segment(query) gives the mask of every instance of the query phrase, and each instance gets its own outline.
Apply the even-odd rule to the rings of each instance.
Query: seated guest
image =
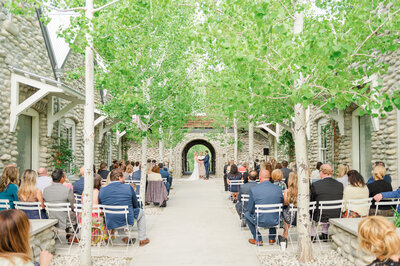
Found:
[[[84,175],[85,169],[83,165],[80,169],[80,173],[81,177],[79,180],[74,182],[73,187],[73,193],[80,195],[82,195],[82,194],[84,187]]]
[[[273,184],[268,180],[263,172],[268,170],[260,170],[260,183],[252,188],[251,189],[249,195],[248,210],[245,214],[245,219],[248,226],[254,238],[248,240],[250,244],[264,245],[263,244],[261,233],[256,231],[257,220],[257,216],[255,213],[255,205],[262,204],[274,204],[283,203],[283,197],[282,190],[280,187]],[[270,227],[275,226],[279,224],[279,213],[263,213],[259,214],[258,223],[259,227]],[[269,243],[274,245],[277,232],[276,233],[276,228],[269,228]]]
[[[148,183],[147,187],[146,188],[146,192],[145,201],[147,202],[151,202],[160,204],[160,207],[164,207],[166,206],[166,202],[168,198],[168,193],[161,176],[159,167],[157,165],[152,168],[152,172],[149,174],[147,179]]]
[[[223,179],[224,177],[224,185],[225,191],[228,191],[227,175],[229,173],[231,165],[233,164],[232,161],[233,160],[228,160],[227,164],[225,164],[224,169],[224,174]]]
[[[29,221],[25,213],[20,210],[5,210],[0,212],[0,265],[9,266],[13,265],[18,266],[33,266],[32,259],[32,251],[30,245],[31,230]],[[53,255],[44,249],[40,254],[39,263],[42,266],[49,266],[51,262]]]
[[[9,200],[10,208],[13,209],[14,207],[13,201],[18,201],[18,197],[17,193],[18,189],[17,183],[18,183],[19,172],[17,167],[12,165],[10,166],[6,166],[1,177],[0,184],[0,199],[5,199]],[[0,211],[3,210],[0,207]]]
[[[133,171],[136,172],[140,170],[140,162],[138,161],[136,162],[135,162]]]
[[[126,180],[130,180],[132,179],[133,171],[133,167],[130,163],[128,166],[127,164],[124,174],[124,176]]]
[[[349,171],[350,170],[348,165],[342,164],[341,163],[338,167],[338,178],[336,180],[343,184],[343,186],[345,189],[348,184],[349,186],[348,174],[347,174]]]
[[[241,168],[239,169],[238,169],[242,176],[242,179],[244,184],[248,182],[248,173],[249,175],[248,169],[248,165],[247,163],[243,163]]]
[[[50,177],[46,168],[39,168],[38,171],[38,176],[36,180],[36,187],[41,190],[42,194],[44,190],[44,189],[52,184],[52,178]]]
[[[373,197],[378,194],[384,192],[392,192],[392,188],[391,184],[387,182],[383,179],[386,173],[386,171],[385,167],[378,165],[373,168],[373,177],[375,181],[367,185],[369,190],[369,197]],[[386,216],[392,216],[393,212],[392,207],[396,207],[391,205],[387,205],[385,206],[380,206],[378,210],[377,215]],[[371,207],[370,210],[370,215],[375,215],[376,205],[375,206],[375,201],[374,199]]]
[[[74,211],[74,205],[75,201],[73,191],[61,184],[64,182],[65,176],[64,172],[60,169],[56,169],[52,174],[53,184],[45,189],[43,195],[45,202],[54,203],[70,203],[72,211],[70,214],[71,216],[71,222],[68,216],[68,212],[49,212],[49,219],[58,219],[57,227],[63,229],[67,232],[67,238],[69,242],[73,241],[78,243],[77,239],[72,239],[73,235],[71,231],[71,226],[76,227],[76,220]]]
[[[276,165],[276,169],[282,169],[282,164],[278,162]]]
[[[332,167],[328,164],[323,164],[320,169],[320,174],[321,180],[316,182],[312,183],[310,191],[311,193],[311,201],[317,201],[317,208],[314,214],[314,221],[318,222],[321,216],[322,230],[322,234],[320,237],[321,240],[328,240],[329,218],[339,218],[341,209],[333,209],[323,210],[322,215],[320,214],[320,210],[318,208],[318,201],[341,200],[343,197],[343,185],[332,177],[333,172]],[[315,240],[315,231],[313,225],[311,228],[311,235]]]
[[[392,198],[400,198],[400,187],[395,191],[389,191],[376,194],[373,198],[377,203],[383,199]],[[399,212],[400,214],[400,203],[397,208],[397,212]]]
[[[281,170],[280,169],[276,169],[272,171],[272,179],[275,185],[277,185],[281,187],[282,191],[284,191],[288,188],[287,187],[283,180],[283,174]]]
[[[141,178],[141,170],[139,169],[138,171],[134,171],[132,174],[132,180],[140,180]]]
[[[166,178],[167,182],[165,184],[168,194],[169,193],[172,180],[172,178],[171,178],[169,173],[167,172],[169,171],[164,170],[164,166],[163,163],[159,163],[158,166],[160,170],[160,172],[159,172],[163,179]]]
[[[376,166],[381,166],[385,168],[385,175],[383,176],[383,180],[391,184],[392,183],[392,179],[390,175],[388,174],[386,174],[386,170],[384,162],[380,161],[378,161],[373,164],[373,170],[374,170]],[[374,177],[372,177],[374,176],[370,177],[368,181],[367,180],[367,185],[375,181]]]
[[[282,237],[279,237],[280,241],[279,242],[283,241],[287,243],[288,234],[289,226],[292,225],[296,225],[297,219],[297,211],[295,212],[291,212],[290,205],[297,207],[298,182],[298,178],[296,173],[290,171],[289,176],[289,188],[284,191],[283,200],[284,198],[284,207],[282,215],[283,216],[284,226],[284,231]]]
[[[100,170],[99,168],[98,174],[104,179],[106,179],[110,171],[107,170],[107,164],[103,162],[100,165]]]
[[[234,164],[233,164],[230,169],[230,171],[227,176],[227,181],[229,186],[231,182],[233,180],[241,180],[241,175],[238,170],[237,166]],[[230,192],[232,193],[232,197],[233,203],[236,203],[240,185],[231,185],[230,188]]]
[[[249,172],[249,181],[245,184],[241,185],[239,190],[238,201],[236,205],[235,205],[237,212],[242,219],[242,212],[243,214],[247,212],[248,210],[247,208],[248,202],[244,202],[242,205],[241,198],[243,194],[245,194],[249,195],[250,193],[251,188],[252,188],[257,185],[256,181],[257,175],[257,171],[253,171],[255,170]],[[243,219],[244,224],[242,224],[242,227],[246,226],[245,225],[245,221]],[[242,208],[243,206],[243,210]]]
[[[322,162],[317,162],[316,167],[316,169],[312,171],[311,176],[310,174],[311,183],[315,182],[316,181],[320,180],[320,167],[322,166]]]
[[[279,170],[281,170],[283,174],[283,178],[286,185],[287,186],[288,186],[288,182],[289,174],[291,171],[288,167],[288,162],[286,161],[282,161],[282,168]]]
[[[382,265],[400,265],[400,237],[397,235],[396,228],[393,222],[381,216],[370,216],[361,221],[358,226],[358,237],[360,241],[360,246],[369,253],[374,255],[376,259],[369,265],[375,266]]]
[[[17,194],[18,194],[19,201],[24,202],[40,202],[43,210],[45,207],[42,194],[42,191],[36,187],[36,177],[37,175],[35,171],[31,170],[25,170],[21,178],[21,184]],[[39,214],[39,211],[35,210],[24,210],[24,211],[29,219],[39,219],[44,218],[46,217],[42,217],[42,213]]]
[[[134,219],[136,219],[138,224],[138,233],[140,242],[139,245],[143,246],[149,243],[150,241],[146,236],[146,224],[144,211],[141,209],[139,207],[136,195],[132,187],[128,184],[124,184],[125,180],[123,172],[119,169],[114,169],[110,174],[111,183],[106,187],[100,189],[99,196],[99,203],[103,205],[110,205],[115,206],[128,205],[128,225],[134,225]],[[106,225],[108,230],[115,229],[122,227],[126,225],[126,220],[124,214],[107,214]]]
[[[73,192],[73,186],[70,182],[68,178],[67,180],[66,174],[64,171],[64,180],[62,184],[66,187],[72,190]]]
[[[102,186],[102,177],[98,174],[97,173],[94,177],[93,201],[92,225],[92,235],[91,239],[92,245],[96,245],[102,241],[102,239],[107,240],[108,238],[107,229],[103,221],[104,220],[104,216],[102,212],[99,212],[98,208],[94,206],[99,205],[99,193]]]
[[[348,177],[349,185],[344,188],[343,196],[344,204],[343,214],[342,217],[347,218],[353,218],[364,217],[368,215],[369,211],[369,206],[359,206],[352,204],[351,208],[347,206],[346,201],[349,200],[367,199],[369,195],[369,191],[367,186],[365,185],[364,180],[360,173],[355,170],[351,170],[347,173]],[[364,204],[368,202],[367,201],[360,203],[360,204]]]

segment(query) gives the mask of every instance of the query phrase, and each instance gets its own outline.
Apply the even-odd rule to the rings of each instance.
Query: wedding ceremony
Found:
[[[282,265],[305,266],[400,265],[400,2],[391,0],[276,0],[264,1],[205,0],[199,1],[177,0],[0,0],[0,266],[147,266],[225,265],[278,266]]]

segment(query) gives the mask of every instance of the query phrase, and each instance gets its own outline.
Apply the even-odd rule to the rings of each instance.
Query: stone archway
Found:
[[[188,160],[187,155],[189,151],[193,146],[198,145],[202,145],[206,147],[209,151],[211,156],[210,165],[210,173],[211,175],[215,175],[216,171],[216,153],[214,148],[212,144],[209,142],[205,140],[201,139],[194,139],[187,143],[184,147],[182,153],[182,175],[189,174],[191,173],[188,168]]]

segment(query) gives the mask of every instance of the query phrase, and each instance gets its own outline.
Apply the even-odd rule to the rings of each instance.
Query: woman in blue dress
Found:
[[[230,185],[231,181],[234,180],[241,180],[242,176],[238,170],[238,168],[236,164],[233,164],[230,169],[230,171],[227,175],[227,181],[230,188],[230,192],[232,193],[232,197],[233,203],[236,203],[237,201],[238,194],[240,187],[240,185]]]

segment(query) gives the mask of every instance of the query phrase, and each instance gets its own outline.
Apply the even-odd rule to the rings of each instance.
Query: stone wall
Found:
[[[46,250],[54,255],[55,251],[55,230],[58,230],[54,226],[55,223],[57,223],[57,220],[51,219],[47,219],[43,220],[30,220],[32,234],[30,240],[30,245],[32,253],[33,261],[38,263],[40,255],[42,250]]]

